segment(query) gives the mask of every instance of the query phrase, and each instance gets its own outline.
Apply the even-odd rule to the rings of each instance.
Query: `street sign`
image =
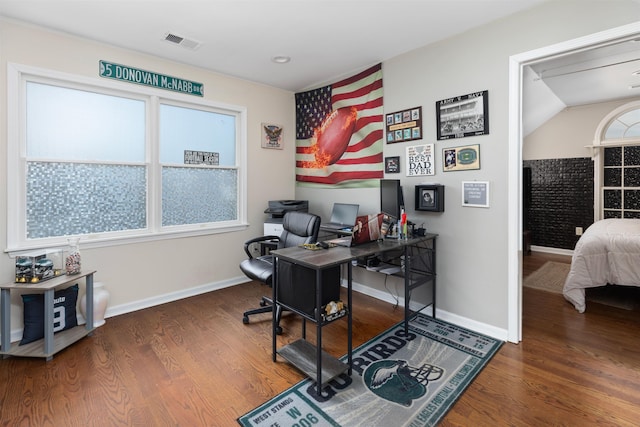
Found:
[[[100,77],[113,79],[172,91],[201,97],[205,94],[203,84],[171,76],[156,73],[139,69],[132,67],[100,60],[99,63],[99,73]]]

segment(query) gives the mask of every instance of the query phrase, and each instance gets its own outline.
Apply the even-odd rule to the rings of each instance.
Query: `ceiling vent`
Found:
[[[179,45],[187,49],[192,50],[197,50],[201,46],[201,42],[191,39],[186,38],[182,36],[172,33],[165,33],[164,40],[173,44]]]

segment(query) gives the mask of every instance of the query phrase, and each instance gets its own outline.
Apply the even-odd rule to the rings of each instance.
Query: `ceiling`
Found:
[[[318,87],[409,51],[447,38],[540,4],[546,0],[154,0],[0,0],[0,15],[86,38],[295,92]],[[534,64],[525,70],[523,103],[525,136],[565,107],[638,96],[640,89],[630,90],[631,86],[640,85],[640,76],[632,73],[640,69],[640,42],[628,42],[571,54]],[[289,56],[291,61],[282,65],[271,60],[277,56]]]
[[[0,15],[156,56],[292,91],[300,91],[326,84],[406,52],[485,24],[544,2],[544,0],[181,0],[0,0]],[[187,41],[177,44],[164,40],[168,33],[183,37]],[[270,61],[273,56],[289,56],[292,60],[285,65]]]

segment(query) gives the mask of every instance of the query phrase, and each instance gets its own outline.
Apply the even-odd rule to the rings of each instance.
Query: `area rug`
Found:
[[[541,267],[524,279],[523,286],[539,289],[555,293],[562,294],[564,284],[567,276],[570,270],[570,264],[550,261],[546,261]]]
[[[587,302],[597,303],[627,310],[637,310],[640,306],[640,288],[626,286],[609,285],[595,288],[588,288],[585,293]],[[559,294],[562,294],[565,281],[570,269],[570,264],[550,261],[546,261],[544,265],[523,280],[523,286],[547,291]]]
[[[422,314],[417,314],[411,319],[407,334],[402,322],[357,348],[353,352],[353,369],[351,377],[345,374],[329,382],[321,396],[317,395],[315,384],[311,379],[304,380],[238,419],[239,424],[246,427],[341,426],[404,426],[419,427],[436,425],[504,342]]]

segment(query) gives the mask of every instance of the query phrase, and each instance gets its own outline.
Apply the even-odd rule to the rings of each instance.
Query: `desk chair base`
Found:
[[[265,313],[273,313],[273,303],[271,298],[265,297],[263,296],[260,302],[260,308],[258,308],[246,311],[243,314],[243,324],[250,324],[249,317],[251,315]],[[278,305],[276,308],[276,320],[277,318],[276,327],[276,334],[280,335],[283,331],[282,327],[279,326],[280,321],[282,312],[282,308]]]

